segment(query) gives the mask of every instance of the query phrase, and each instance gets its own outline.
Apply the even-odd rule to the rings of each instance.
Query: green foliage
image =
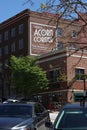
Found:
[[[75,77],[76,80],[79,80],[77,79],[82,80],[84,78],[83,74],[77,74]]]
[[[41,5],[41,9],[45,9],[46,8],[46,4],[42,3]]]
[[[14,56],[12,56],[11,59],[11,66],[12,78],[12,82],[16,87],[16,89],[28,95],[34,94],[42,91],[43,90],[47,89],[48,81],[46,77],[46,72],[42,70],[43,69],[39,67],[36,63],[36,61],[37,61],[35,57],[29,57],[29,56],[18,58]]]
[[[60,70],[60,73],[58,77],[57,76],[57,81],[66,81],[67,79],[66,78],[66,74],[61,72]]]

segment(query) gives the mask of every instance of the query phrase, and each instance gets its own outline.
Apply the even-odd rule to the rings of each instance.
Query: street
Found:
[[[51,123],[52,122],[53,123],[55,119],[59,112],[57,111],[53,112],[50,112]]]

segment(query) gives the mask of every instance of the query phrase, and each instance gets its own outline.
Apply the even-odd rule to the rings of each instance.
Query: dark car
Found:
[[[27,103],[10,103],[0,104],[0,130],[47,130],[45,126],[45,122],[48,120],[50,120],[49,118],[49,114],[48,110],[45,109],[42,104],[35,102],[29,102]]]
[[[46,125],[46,127],[50,127],[50,130],[87,130],[87,103],[84,104],[86,105],[81,105],[80,103],[70,104],[70,103],[64,106],[64,107],[59,113],[56,118],[53,125],[51,122],[47,122]]]

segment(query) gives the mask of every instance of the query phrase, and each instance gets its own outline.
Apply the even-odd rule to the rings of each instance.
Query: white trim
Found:
[[[86,68],[80,67],[74,67],[77,69],[84,69]]]
[[[74,92],[84,92],[84,90],[80,90],[74,89],[70,89],[67,91]]]
[[[72,57],[83,58],[87,59],[87,56],[83,56],[75,55],[71,55]]]
[[[33,22],[30,22],[30,24],[42,25],[43,26],[52,27],[56,28],[56,26],[51,26],[46,24],[42,24]]]
[[[84,90],[79,90],[73,89],[75,90],[71,89],[66,89],[64,90],[59,90],[46,92],[38,93],[41,94],[47,94],[52,93],[65,92],[73,92],[71,93],[76,92],[84,92]]]
[[[69,54],[68,54],[64,53],[66,54],[62,54],[59,56],[54,56],[50,58],[45,59],[47,58],[43,59],[45,60],[38,61],[38,63],[42,63],[48,61],[53,60],[64,57],[69,56]],[[58,51],[54,51],[57,52],[57,53],[54,53],[50,52],[52,53],[47,53],[40,56],[40,58],[42,58],[53,55],[53,54],[57,54],[58,53]],[[71,57],[80,58],[80,57],[85,58],[87,58],[87,57],[84,56],[84,57],[83,56],[71,55]],[[79,68],[83,68],[81,67],[79,67]],[[83,69],[85,69],[84,67]],[[61,52],[62,52],[62,51],[61,50]],[[77,68],[78,68],[78,67],[77,67]]]

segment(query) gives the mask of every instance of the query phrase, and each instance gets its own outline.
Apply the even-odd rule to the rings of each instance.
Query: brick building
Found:
[[[73,49],[67,48],[60,48],[62,49],[58,50],[48,53],[41,55],[38,60],[39,65],[46,70],[48,79],[50,80],[50,85],[49,83],[50,88],[48,92],[43,92],[42,96],[44,95],[49,97],[49,95],[57,96],[56,97],[56,102],[61,102],[59,103],[63,104],[67,102],[70,102],[79,101],[80,97],[78,96],[82,96],[84,92],[84,89],[87,90],[87,83],[85,79],[84,75],[87,75],[87,52],[86,50],[82,51],[80,50],[75,53]],[[64,78],[62,78],[64,79],[59,81],[58,78],[60,76],[60,72],[62,73]],[[80,74],[84,76],[80,77],[77,77],[75,81],[74,79],[75,77]],[[50,99],[48,98],[48,103]],[[64,77],[65,75],[66,77],[66,78]]]
[[[78,46],[77,42],[81,40],[81,37],[77,36],[77,33],[80,29],[81,28],[77,21],[71,23],[71,21],[66,19],[59,19],[59,15],[56,15],[45,12],[43,13],[34,12],[27,9],[1,23],[0,24],[0,57],[1,71],[3,76],[2,77],[0,81],[1,93],[0,91],[2,97],[7,97],[11,95],[11,87],[13,87],[9,85],[9,81],[8,76],[9,78],[8,68],[5,67],[6,64],[9,64],[9,59],[11,55],[14,55],[18,57],[21,56],[31,55],[34,56],[40,55],[45,58],[44,60],[40,59],[40,60],[44,61],[45,60],[51,61],[49,59],[50,55],[52,58],[50,59],[52,59],[58,55],[65,55],[67,51],[62,52],[61,49],[63,49],[67,47],[74,49],[73,50],[78,48],[80,44],[80,42]],[[60,57],[55,63],[44,63],[42,63],[47,65],[45,66],[49,66],[47,64],[52,68],[52,64],[56,64],[54,65],[55,67],[58,61],[59,67],[60,67],[63,65],[64,73],[70,78],[66,78],[70,81],[73,76],[73,70],[70,75],[67,68],[69,64],[63,64],[63,62],[68,60],[72,60],[66,57],[62,57],[62,60]],[[65,88],[68,84],[68,81],[64,83]],[[48,73],[48,72],[45,67],[41,64],[40,64],[47,72]],[[47,57],[44,57],[44,55],[47,55]],[[48,75],[47,73],[48,79],[49,77],[49,73]],[[70,23],[70,27],[69,25]],[[55,52],[55,56],[54,54]]]

